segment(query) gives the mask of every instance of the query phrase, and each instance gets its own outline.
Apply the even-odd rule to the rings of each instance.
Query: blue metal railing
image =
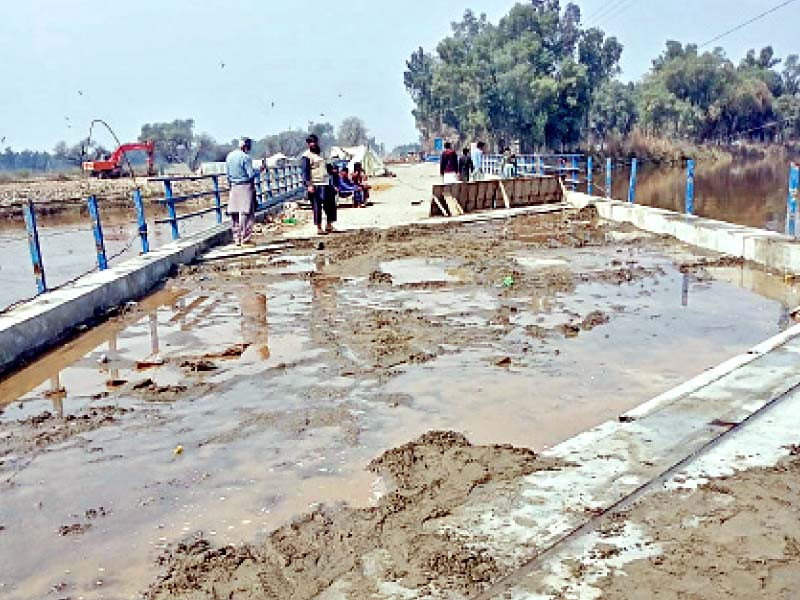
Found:
[[[155,220],[155,224],[170,224],[173,239],[180,239],[179,223],[184,220],[205,215],[212,212],[216,212],[217,224],[223,221],[223,210],[227,205],[222,202],[222,194],[231,191],[228,186],[222,187],[219,180],[225,176],[218,174],[208,175],[161,177],[150,178],[149,182],[159,182],[164,184],[164,197],[154,201],[166,206],[168,217]],[[256,173],[255,185],[256,197],[256,212],[263,212],[295,198],[303,193],[302,179],[299,165],[292,164],[279,167],[267,167]],[[174,194],[173,183],[206,181],[211,184],[211,188],[207,190],[179,195]],[[196,200],[214,197],[214,206],[178,215],[177,206],[192,200]]]
[[[170,224],[173,240],[180,237],[179,222],[214,212],[218,224],[223,221],[223,210],[227,205],[222,202],[222,194],[229,191],[229,187],[222,187],[219,180],[224,175],[205,175],[155,178],[149,180],[164,183],[165,196],[154,201],[166,206],[168,217],[155,220],[156,224]],[[587,193],[591,194],[595,186],[600,187],[593,180],[593,158],[575,154],[517,155],[517,176],[557,175],[575,190],[580,183],[585,183]],[[299,165],[293,164],[288,166],[268,168],[260,172],[256,182],[257,212],[263,212],[303,194],[304,189]],[[132,193],[138,228],[137,233],[123,250],[111,257],[107,257],[100,215],[100,206],[95,196],[87,198],[97,256],[97,269],[105,270],[112,259],[126,251],[138,236],[141,243],[141,254],[150,252],[147,221],[140,189],[136,188]],[[30,200],[22,204],[22,208],[37,291],[37,295],[48,291],[34,203]],[[798,195],[800,191],[800,166],[790,164],[785,233],[796,238],[799,231]],[[686,170],[687,180],[684,212],[688,217],[694,214],[695,180],[695,161],[689,159]],[[172,184],[176,182],[199,181],[210,181],[211,189],[175,196]],[[213,206],[179,215],[177,207],[189,200],[213,197]],[[486,155],[483,172],[502,176],[502,156]],[[637,159],[632,158],[627,201],[633,203],[636,197]],[[605,158],[605,196],[610,199],[614,165],[611,158]],[[582,168],[586,168],[585,179],[581,180]]]
[[[502,177],[512,176],[556,175],[564,179],[565,183],[569,184],[574,191],[579,183],[580,163],[585,159],[583,154],[520,154],[515,157],[516,169],[511,168],[504,173],[504,160],[502,155],[488,155],[484,157],[484,172]]]
[[[167,217],[154,220],[155,224],[169,224],[173,240],[180,238],[179,222],[214,212],[218,224],[223,222],[223,210],[227,205],[221,197],[230,190],[227,184],[220,184],[223,174],[212,175],[165,177],[150,178],[150,182],[161,182],[164,186],[164,197],[153,200],[155,204],[165,205]],[[287,201],[293,200],[304,193],[301,170],[297,163],[276,167],[266,167],[259,171],[255,180],[257,213],[271,210]],[[137,232],[124,249],[113,256],[107,256],[100,213],[100,203],[95,195],[87,197],[88,212],[90,216],[96,252],[97,270],[106,270],[111,260],[127,251],[138,236],[142,255],[150,252],[149,232],[141,190],[137,187],[131,193],[137,224]],[[41,248],[35,204],[30,200],[22,204],[22,208],[38,295],[53,289],[48,287]],[[207,181],[210,185],[210,189],[184,194],[175,194],[173,183]],[[187,201],[213,198],[213,205],[180,215],[178,208]]]

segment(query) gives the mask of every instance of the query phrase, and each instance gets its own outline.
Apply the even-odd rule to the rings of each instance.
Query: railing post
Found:
[[[222,207],[220,191],[219,184],[219,175],[212,175],[212,179],[214,192],[215,207],[216,211],[217,223],[222,223]]]
[[[283,191],[285,193],[287,193],[289,188],[288,186],[287,173],[285,165],[281,167],[281,175]]]
[[[47,291],[46,281],[40,246],[34,206],[33,202],[29,200],[27,203],[23,204],[23,211],[29,244],[29,248],[33,267],[34,274],[36,279],[38,293],[43,293]]]
[[[631,170],[629,183],[628,200],[629,203],[635,203],[635,189],[636,185],[637,165],[637,158],[633,157],[631,165]]]
[[[571,175],[571,181],[572,179],[571,188],[573,191],[577,190],[577,182],[579,174],[579,164],[577,156],[573,155],[571,159],[572,168]]]
[[[173,197],[171,181],[165,179],[164,183],[165,189],[165,195],[172,233],[173,240],[179,239],[179,231],[177,217]]]
[[[272,205],[273,193],[271,187],[270,167],[267,166],[264,172],[264,187],[268,205]]]
[[[590,154],[587,158],[587,194],[591,196],[593,192],[593,158]]]
[[[695,175],[695,161],[691,159],[687,161],[687,180],[686,189],[685,212],[688,215],[692,215],[694,208],[694,197]]]
[[[141,241],[142,253],[145,254],[149,252],[149,247],[148,232],[143,203],[141,196],[141,192],[139,188],[136,188],[133,192],[133,198],[137,214],[138,230]]]
[[[609,156],[606,159],[606,198],[612,198],[612,160]]]
[[[263,207],[263,200],[261,179],[259,170],[255,174],[256,201],[256,210],[261,210]]]
[[[94,234],[97,257],[98,268],[102,271],[108,268],[102,228],[98,206],[96,197],[93,195],[88,197],[87,201]]]
[[[786,231],[787,235],[796,236],[797,232],[798,198],[798,189],[800,186],[800,168],[797,164],[791,163],[790,167],[789,188],[787,199],[787,214]]]

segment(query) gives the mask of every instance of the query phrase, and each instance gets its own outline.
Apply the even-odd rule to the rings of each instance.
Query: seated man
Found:
[[[338,188],[340,197],[346,197],[352,195],[354,206],[357,207],[361,205],[363,201],[363,192],[362,188],[351,181],[349,175],[349,169],[346,167],[341,167],[339,174],[339,179]]]

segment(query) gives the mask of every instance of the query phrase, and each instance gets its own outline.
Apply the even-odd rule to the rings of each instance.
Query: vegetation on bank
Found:
[[[623,48],[616,38],[595,27],[583,28],[579,6],[570,3],[561,11],[559,0],[534,0],[517,4],[495,25],[467,10],[460,22],[452,23],[452,34],[441,41],[432,54],[420,48],[408,59],[404,82],[415,104],[414,117],[424,140],[439,135],[462,141],[481,139],[498,143],[519,140],[523,151],[591,148],[622,155],[673,156],[716,154],[722,152],[708,144],[730,144],[742,140],[781,143],[800,139],[800,60],[796,54],[780,60],[769,45],[759,51],[751,50],[738,65],[729,59],[721,47],[702,52],[696,45],[670,41],[641,81],[625,83],[617,79]]]

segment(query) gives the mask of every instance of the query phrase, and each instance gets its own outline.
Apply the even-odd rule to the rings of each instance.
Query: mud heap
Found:
[[[502,567],[482,552],[469,548],[465,541],[437,530],[433,522],[463,504],[474,487],[513,480],[538,470],[550,470],[560,467],[554,461],[538,457],[533,451],[505,446],[474,446],[460,433],[435,431],[427,433],[415,441],[388,451],[368,465],[370,470],[386,478],[394,487],[371,508],[320,508],[273,532],[263,545],[213,547],[204,537],[180,545],[163,559],[167,573],[146,593],[150,600],[218,598],[257,599],[311,599],[335,583],[345,581],[350,597],[368,597],[374,590],[374,571],[402,586],[418,590],[424,597],[434,589],[451,590],[468,596],[499,575]]]

